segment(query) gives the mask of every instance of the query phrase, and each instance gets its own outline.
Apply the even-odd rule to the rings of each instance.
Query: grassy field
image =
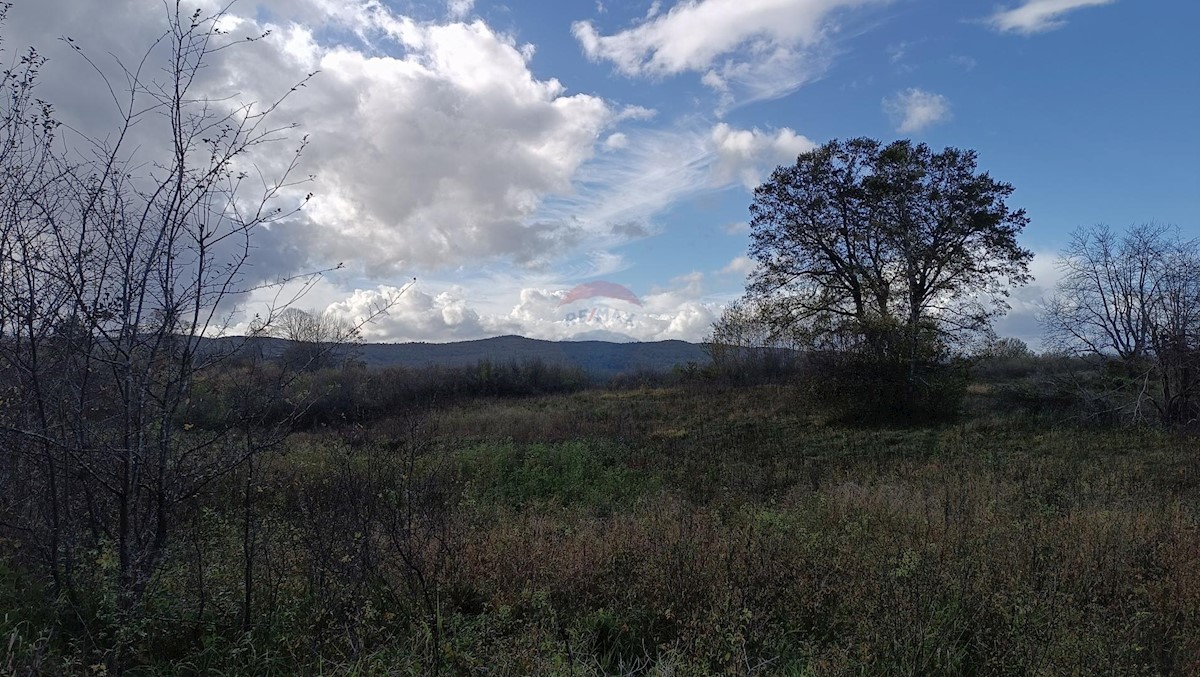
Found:
[[[70,672],[100,671],[104,633],[117,632],[144,671],[223,674],[322,672],[442,674],[1194,674],[1200,671],[1200,448],[1194,435],[1153,430],[1082,427],[1016,411],[999,412],[988,386],[974,386],[958,422],[919,427],[865,427],[839,422],[819,400],[787,386],[687,387],[480,400],[357,426],[302,433],[244,475],[214,489],[189,517],[192,528],[149,591],[143,620],[134,626],[113,624],[104,590],[112,553],[96,552],[96,590],[81,605],[95,612],[64,619],[61,605],[44,602],[36,582],[0,564],[0,664]]]

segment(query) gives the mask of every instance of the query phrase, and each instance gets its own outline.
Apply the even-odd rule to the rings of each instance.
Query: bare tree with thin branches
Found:
[[[1090,356],[1104,366],[1108,379],[1088,381],[1091,394],[1110,403],[1110,410],[1134,421],[1154,418],[1179,424],[1196,420],[1200,406],[1200,240],[1182,238],[1177,228],[1149,223],[1118,232],[1104,225],[1078,230],[1057,260],[1062,276],[1053,295],[1045,302],[1041,316],[1048,346],[1069,354]]]
[[[115,72],[99,64],[70,40],[66,41],[106,87],[119,114],[119,125],[102,137],[87,136],[60,124],[51,105],[36,98],[37,80],[45,59],[32,49],[0,75],[0,378],[0,441],[4,446],[0,476],[0,528],[20,542],[23,553],[47,571],[56,591],[73,602],[106,586],[113,588],[118,629],[137,607],[195,497],[210,484],[244,469],[248,484],[254,481],[253,458],[278,443],[287,431],[287,417],[270,416],[294,374],[252,366],[258,372],[237,380],[242,392],[214,417],[196,391],[243,341],[214,342],[228,334],[238,305],[261,285],[247,269],[255,237],[290,217],[307,202],[297,170],[307,139],[300,139],[274,177],[260,170],[257,159],[286,143],[298,125],[275,122],[280,104],[314,75],[308,74],[267,105],[215,96],[199,84],[206,64],[217,52],[264,37],[233,38],[220,28],[226,11],[185,13],[177,1],[166,5],[166,30],[136,64],[117,63]],[[259,329],[270,328],[288,306],[279,303],[256,321]],[[345,325],[339,340],[388,308],[384,302],[367,317]],[[131,140],[148,136],[164,142],[156,154]],[[110,649],[110,662],[121,665],[119,636]],[[100,571],[84,562],[102,552]],[[292,412],[307,405],[292,401]]]

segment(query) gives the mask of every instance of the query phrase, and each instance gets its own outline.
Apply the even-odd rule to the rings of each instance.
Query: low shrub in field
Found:
[[[968,382],[966,365],[955,362],[924,364],[912,371],[907,364],[887,359],[875,359],[864,355],[843,354],[814,357],[810,371],[804,376],[813,402],[821,402],[845,422],[872,425],[923,424],[953,420],[959,415]]]

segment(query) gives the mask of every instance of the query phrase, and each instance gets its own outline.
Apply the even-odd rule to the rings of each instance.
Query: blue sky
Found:
[[[304,169],[315,174],[313,207],[263,238],[259,268],[264,278],[344,263],[344,268],[319,280],[300,303],[354,317],[417,277],[389,314],[367,330],[369,340],[452,340],[512,333],[550,339],[609,329],[641,339],[701,339],[723,304],[739,295],[749,266],[745,224],[753,186],[801,151],[836,137],[905,138],[978,150],[980,167],[1017,188],[1010,204],[1027,209],[1032,221],[1021,241],[1036,252],[1034,284],[1014,294],[1012,315],[997,326],[1001,332],[1037,343],[1036,301],[1054,281],[1053,255],[1073,228],[1097,223],[1167,222],[1200,237],[1199,133],[1200,55],[1194,39],[1200,3],[1182,0],[1001,0],[995,3],[942,0],[741,0],[536,2],[344,0],[240,0],[225,19],[232,36],[270,29],[270,38],[220,60],[206,87],[264,101],[306,71],[322,71],[281,113],[299,120],[313,141]],[[162,27],[158,0],[121,0],[100,18],[81,0],[48,0],[15,7],[7,34],[53,49],[57,35],[82,36],[93,50],[120,50]],[[565,322],[561,298],[573,286],[598,278],[625,285],[642,298],[633,327],[584,327]],[[62,116],[93,119],[81,74],[50,69]]]

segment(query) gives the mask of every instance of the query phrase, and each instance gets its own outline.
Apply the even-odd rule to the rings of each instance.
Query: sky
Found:
[[[273,113],[309,138],[298,174],[314,178],[294,191],[314,194],[303,211],[260,234],[250,274],[263,282],[340,266],[309,281],[296,305],[355,318],[386,302],[390,310],[363,329],[368,341],[454,341],[514,333],[541,339],[610,338],[702,340],[724,305],[740,296],[754,264],[747,256],[751,194],[773,168],[826,141],[861,136],[976,149],[981,169],[1017,188],[1008,204],[1027,210],[1031,221],[1020,242],[1035,252],[1033,284],[1012,292],[1012,311],[995,325],[998,333],[1040,345],[1036,303],[1054,286],[1056,253],[1078,226],[1156,222],[1176,225],[1187,236],[1200,236],[1200,48],[1194,38],[1200,7],[1194,0],[678,0],[507,0],[238,0],[221,21],[233,48],[215,54],[199,86],[210,96],[237,103],[273,101],[310,73],[317,73]],[[73,130],[101,137],[115,119],[99,80],[58,37],[69,37],[106,70],[135,62],[165,29],[163,0],[17,0],[3,29],[6,59],[33,44],[49,59],[40,92]],[[262,290],[245,299],[236,327],[273,299],[295,297],[296,283],[284,290]],[[258,159],[268,171],[280,168],[295,145],[279,144]],[[571,294],[571,289],[611,289],[621,285],[628,296]],[[183,0],[184,9],[218,10],[215,0]]]

